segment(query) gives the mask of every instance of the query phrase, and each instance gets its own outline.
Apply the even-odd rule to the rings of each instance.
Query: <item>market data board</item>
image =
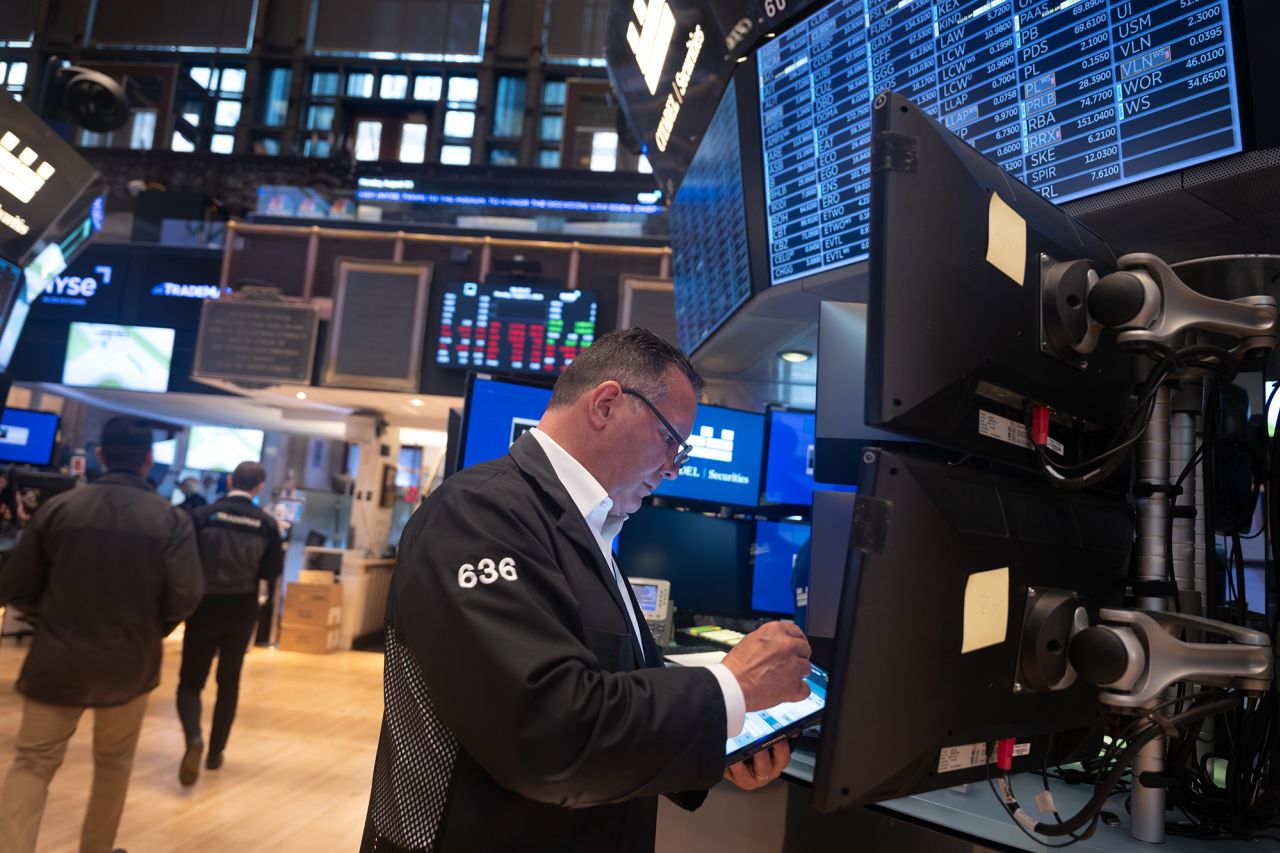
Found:
[[[595,340],[599,307],[596,293],[542,286],[456,282],[446,284],[442,295],[439,331],[436,337],[436,361],[441,366],[468,369],[480,368],[505,372],[557,375],[583,350]]]
[[[1228,0],[836,0],[758,50],[758,68],[771,284],[779,284],[867,258],[869,243],[871,103],[878,92],[896,90],[1043,196],[1059,203],[1241,151],[1242,140]]]

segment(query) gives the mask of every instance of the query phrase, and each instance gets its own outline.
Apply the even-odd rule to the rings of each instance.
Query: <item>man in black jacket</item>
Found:
[[[179,781],[188,787],[197,781],[203,744],[201,729],[201,694],[215,654],[218,658],[217,689],[206,765],[211,771],[220,768],[236,709],[242,663],[258,619],[258,589],[260,579],[272,586],[283,569],[283,547],[277,522],[252,501],[261,492],[266,478],[265,468],[257,462],[241,462],[231,475],[232,488],[222,499],[196,509],[194,515],[205,578],[205,596],[186,624],[176,706],[183,726],[187,746],[179,768]]]
[[[16,687],[24,696],[23,717],[15,745],[16,757],[0,796],[0,848],[9,853],[33,852],[50,782],[86,707],[94,710],[94,780],[81,837],[81,853],[106,853],[111,850],[124,806],[132,764],[149,693],[159,682],[163,638],[198,604],[204,586],[191,518],[154,492],[145,478],[151,466],[152,427],[138,418],[116,417],[106,423],[96,455],[108,472],[88,486],[54,496],[37,511],[0,573],[0,604],[9,604],[38,619],[37,630]]]
[[[684,459],[702,381],[682,352],[642,329],[608,333],[577,357],[562,376],[540,425],[518,439],[507,456],[460,471],[432,493],[405,528],[387,610],[384,715],[362,848],[365,853],[476,851],[652,851],[659,794],[673,795],[684,807],[695,807],[723,774],[743,788],[759,788],[780,774],[789,755],[785,744],[724,772],[725,740],[741,731],[745,712],[807,697],[808,643],[796,627],[773,622],[747,637],[717,666],[667,668],[639,612],[639,605],[611,555],[610,544],[625,519],[664,478],[675,478]]]

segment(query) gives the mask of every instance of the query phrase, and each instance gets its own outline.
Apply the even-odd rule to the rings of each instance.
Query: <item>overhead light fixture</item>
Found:
[[[298,391],[295,395],[297,399],[302,400],[307,399],[307,393],[303,391]]]
[[[410,402],[412,406],[419,407],[424,406],[424,401],[418,398],[413,398]]]
[[[775,32],[771,32],[766,34],[766,38],[771,38],[769,39],[776,37],[776,33]]]
[[[779,357],[783,360],[792,363],[802,363],[808,361],[812,356],[811,352],[799,350],[787,350],[779,353]]]
[[[736,60],[738,63],[742,63],[746,61],[748,57],[745,55],[740,57]]]

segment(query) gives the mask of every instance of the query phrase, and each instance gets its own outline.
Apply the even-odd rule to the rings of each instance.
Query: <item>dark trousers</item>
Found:
[[[219,658],[216,674],[217,691],[208,749],[209,754],[221,753],[225,748],[236,711],[242,663],[258,619],[257,594],[231,595],[207,595],[186,622],[177,694],[177,708],[187,741],[201,737],[201,695],[215,655]]]

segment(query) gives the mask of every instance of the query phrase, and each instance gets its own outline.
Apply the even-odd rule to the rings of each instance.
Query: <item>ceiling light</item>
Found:
[[[779,353],[779,357],[783,360],[792,363],[801,363],[807,361],[812,357],[812,353],[807,351],[795,350],[787,350]]]
[[[307,399],[307,393],[303,391],[298,391],[295,395],[297,399],[302,400]]]
[[[418,398],[413,398],[410,402],[412,406],[419,407],[424,406],[424,401]]]
[[[742,63],[748,60],[748,56],[743,56],[739,57],[736,61],[739,63]]]

